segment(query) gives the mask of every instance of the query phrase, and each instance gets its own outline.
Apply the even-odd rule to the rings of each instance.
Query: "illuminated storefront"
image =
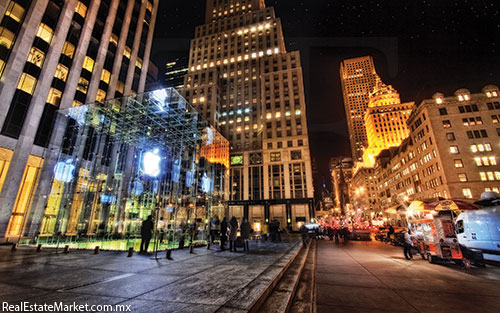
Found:
[[[49,245],[62,242],[86,249],[100,241],[101,248],[122,249],[137,245],[142,221],[151,214],[164,233],[163,245],[174,245],[187,229],[196,222],[196,240],[203,240],[207,237],[204,228],[207,219],[214,214],[222,215],[226,213],[224,204],[228,197],[229,142],[213,128],[172,87],[134,96],[106,101],[104,105],[94,104],[67,109],[60,112],[62,118],[67,124],[60,153],[52,171],[51,189],[48,195],[38,241]]]

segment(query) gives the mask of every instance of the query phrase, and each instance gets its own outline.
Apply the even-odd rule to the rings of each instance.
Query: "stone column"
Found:
[[[154,0],[154,4],[150,26],[146,44],[144,57],[143,60],[143,65],[140,79],[139,84],[138,93],[143,93],[145,88],[146,80],[148,72],[153,36],[156,22],[157,14],[158,10],[159,0]]]
[[[139,50],[142,34],[144,24],[144,20],[146,8],[146,2],[142,2],[138,18],[138,21],[134,36],[133,47],[130,47],[132,50],[128,69],[126,79],[124,91],[124,95],[129,95],[132,88],[134,77],[135,70],[136,66],[136,62]]]
[[[4,1],[0,2],[0,17],[3,17],[7,9],[7,7],[10,2],[11,1]]]
[[[108,16],[105,22],[106,23],[104,28],[100,45],[95,62],[93,73],[89,86],[87,93],[86,102],[90,103],[95,101],[100,82],[103,69],[107,54],[110,41],[109,39],[111,35],[115,21],[118,6],[120,1],[118,0],[112,0],[109,10]]]
[[[119,76],[120,71],[122,64],[124,47],[125,47],[133,10],[135,2],[135,0],[129,0],[127,4],[126,10],[121,30],[119,37],[118,45],[116,51],[113,67],[107,95],[106,99],[111,99],[115,97],[116,90],[116,86]]]
[[[95,22],[101,1],[102,0],[93,0],[88,8],[86,19],[81,31],[80,38],[73,61],[66,83],[66,86],[61,101],[60,108],[64,109],[72,106],[73,100],[76,92],[76,88],[81,75],[82,68],[89,44]]]
[[[35,4],[31,5],[26,14],[24,22],[16,38],[15,44],[13,46],[11,56],[5,66],[3,75],[0,80],[0,99],[3,99],[0,103],[0,125],[3,125],[20,78],[34,39],[37,33],[42,18],[45,12],[47,6],[48,0],[40,0]]]

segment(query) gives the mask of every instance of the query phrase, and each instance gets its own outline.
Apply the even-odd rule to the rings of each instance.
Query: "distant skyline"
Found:
[[[274,7],[283,24],[283,30],[288,50],[301,49],[304,71],[310,75],[306,84],[312,155],[317,161],[319,173],[316,183],[320,186],[323,180],[329,183],[327,168],[329,158],[333,156],[350,155],[346,121],[339,77],[339,64],[343,59],[367,55],[373,55],[377,72],[386,83],[392,85],[400,92],[402,101],[414,101],[418,104],[438,91],[450,96],[458,88],[467,88],[476,93],[487,84],[500,84],[500,3],[496,1],[418,1],[412,0],[402,1],[338,0],[334,2],[326,0],[305,1],[289,0],[267,0],[266,5]],[[153,48],[153,59],[162,71],[162,59],[188,52],[190,39],[194,36],[194,27],[204,22],[205,0],[193,0],[189,1],[172,0],[160,2],[158,25],[155,34],[156,39]],[[375,37],[389,38],[396,42],[397,59],[391,60],[379,49],[361,44],[351,47],[347,44],[340,47],[320,45],[304,48],[304,42],[315,37],[320,37],[342,42],[342,38],[355,38],[359,41],[373,42]],[[390,68],[397,68],[394,74]]]

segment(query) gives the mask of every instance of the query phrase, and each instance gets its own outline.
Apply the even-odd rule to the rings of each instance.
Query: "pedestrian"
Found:
[[[162,216],[158,222],[157,229],[157,235],[159,239],[158,240],[158,249],[161,244],[162,244],[166,230],[165,229],[165,225],[166,225],[163,218]]]
[[[210,241],[212,246],[219,235],[220,229],[220,221],[218,217],[219,216],[214,216],[211,220],[209,225],[210,229],[209,231],[210,235]]]
[[[395,231],[392,225],[389,225],[389,230],[387,234],[387,241],[385,242],[392,242],[392,237],[391,237],[395,232]]]
[[[220,224],[220,251],[224,251],[225,249],[225,245],[227,241],[228,222],[227,221],[226,217],[225,216]]]
[[[342,230],[343,241],[344,243],[348,243],[349,239],[349,229],[347,227],[343,227]]]
[[[301,239],[302,237],[303,244],[305,244],[307,239],[308,231],[307,226],[306,228],[305,223],[303,223],[300,228],[299,230],[301,234]]]
[[[265,242],[266,241],[267,241],[269,233],[269,224],[270,223],[267,222],[263,223],[262,228],[261,235]]]
[[[154,226],[151,215],[149,215],[146,220],[142,222],[141,229],[141,238],[140,253],[143,254],[148,254],[148,249],[149,245],[152,235],[152,233]]]
[[[411,231],[409,228],[407,232],[404,232],[404,255],[407,260],[409,260],[413,259],[412,251],[413,247],[413,236],[411,235]]]
[[[276,226],[276,235],[278,242],[281,242],[280,226],[280,222],[277,220],[275,220]]]
[[[235,217],[234,216],[230,219],[229,223],[228,228],[229,226],[229,233],[230,249],[231,253],[232,251],[236,252],[236,247],[235,242],[237,238],[238,223]]]
[[[241,238],[243,239],[244,243],[244,251],[249,251],[249,241],[250,235],[252,231],[251,226],[247,219],[245,218],[243,218],[240,228]]]
[[[339,228],[337,227],[336,226],[334,230],[335,244],[339,244],[339,239],[340,235],[339,232]]]
[[[333,228],[330,226],[328,226],[327,231],[328,236],[330,241],[333,241],[334,233]]]

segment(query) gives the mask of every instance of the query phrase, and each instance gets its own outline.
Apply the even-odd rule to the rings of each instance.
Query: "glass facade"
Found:
[[[179,241],[203,241],[206,237],[205,225],[208,218],[214,215],[223,216],[226,212],[224,204],[228,197],[229,142],[204,120],[174,88],[168,88],[151,92],[63,110],[59,112],[58,122],[67,124],[60,153],[52,171],[51,190],[48,196],[38,242],[50,245],[64,243],[83,248],[92,248],[98,244],[103,249],[124,250],[139,244],[141,223],[152,214],[160,239],[160,248],[175,247]]]

